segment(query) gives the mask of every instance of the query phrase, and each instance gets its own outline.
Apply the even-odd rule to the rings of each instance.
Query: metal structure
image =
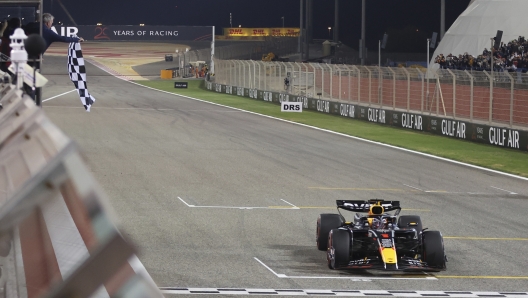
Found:
[[[291,63],[231,60],[216,60],[215,82],[232,86],[268,91],[287,93],[293,95],[339,102],[365,104],[376,107],[403,110],[411,112],[444,116],[472,121],[488,122],[496,125],[521,126],[528,126],[528,74],[522,73],[495,72],[493,76],[484,71],[439,70],[428,78],[425,69],[413,68],[391,68],[375,66],[345,65],[310,63]],[[284,79],[290,72],[293,76],[288,89],[284,84]]]

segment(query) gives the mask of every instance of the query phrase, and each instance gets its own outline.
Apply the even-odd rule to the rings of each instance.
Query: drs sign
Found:
[[[282,102],[281,105],[281,111],[284,112],[302,112],[303,107],[302,102]]]

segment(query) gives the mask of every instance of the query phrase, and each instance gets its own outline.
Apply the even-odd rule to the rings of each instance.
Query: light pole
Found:
[[[365,31],[366,11],[366,1],[362,0],[362,12],[361,31],[361,47],[360,51],[361,55],[361,65],[364,65],[366,60],[366,43],[365,38],[366,40]]]
[[[329,38],[331,38],[331,31],[332,27],[328,27],[329,33]]]
[[[440,39],[442,40],[444,36],[445,32],[445,0],[441,0],[441,22],[440,35]]]
[[[429,93],[430,95],[429,86],[429,75],[430,57],[430,51],[429,53],[430,45],[430,39],[427,39],[427,62],[426,77],[427,81],[426,100],[426,109],[428,109],[429,103]]]
[[[283,15],[282,20],[282,28],[286,27],[285,26],[284,23],[284,19],[285,19]]]
[[[230,28],[233,28],[232,21],[232,13],[230,13]]]

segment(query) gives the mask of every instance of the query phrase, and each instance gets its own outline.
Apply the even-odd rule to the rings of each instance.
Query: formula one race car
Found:
[[[444,252],[443,238],[440,232],[423,229],[420,217],[413,215],[403,215],[398,217],[401,210],[399,201],[376,200],[365,201],[343,200],[336,201],[339,214],[321,214],[317,220],[316,240],[318,249],[322,251],[327,251],[327,258],[329,269],[371,269],[417,271],[445,271],[447,259]],[[353,222],[347,222],[341,214],[340,209],[356,212]],[[393,214],[385,213],[389,211],[397,211]]]

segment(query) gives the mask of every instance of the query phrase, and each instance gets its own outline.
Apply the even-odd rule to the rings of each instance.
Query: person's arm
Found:
[[[61,36],[49,29],[45,29],[43,33],[44,37],[48,42],[50,44],[54,42],[63,42],[67,43],[83,41],[85,40],[81,38],[73,37]]]
[[[6,21],[4,21],[3,20],[2,25],[0,29],[0,36],[4,36],[3,35],[8,25],[8,22]]]

